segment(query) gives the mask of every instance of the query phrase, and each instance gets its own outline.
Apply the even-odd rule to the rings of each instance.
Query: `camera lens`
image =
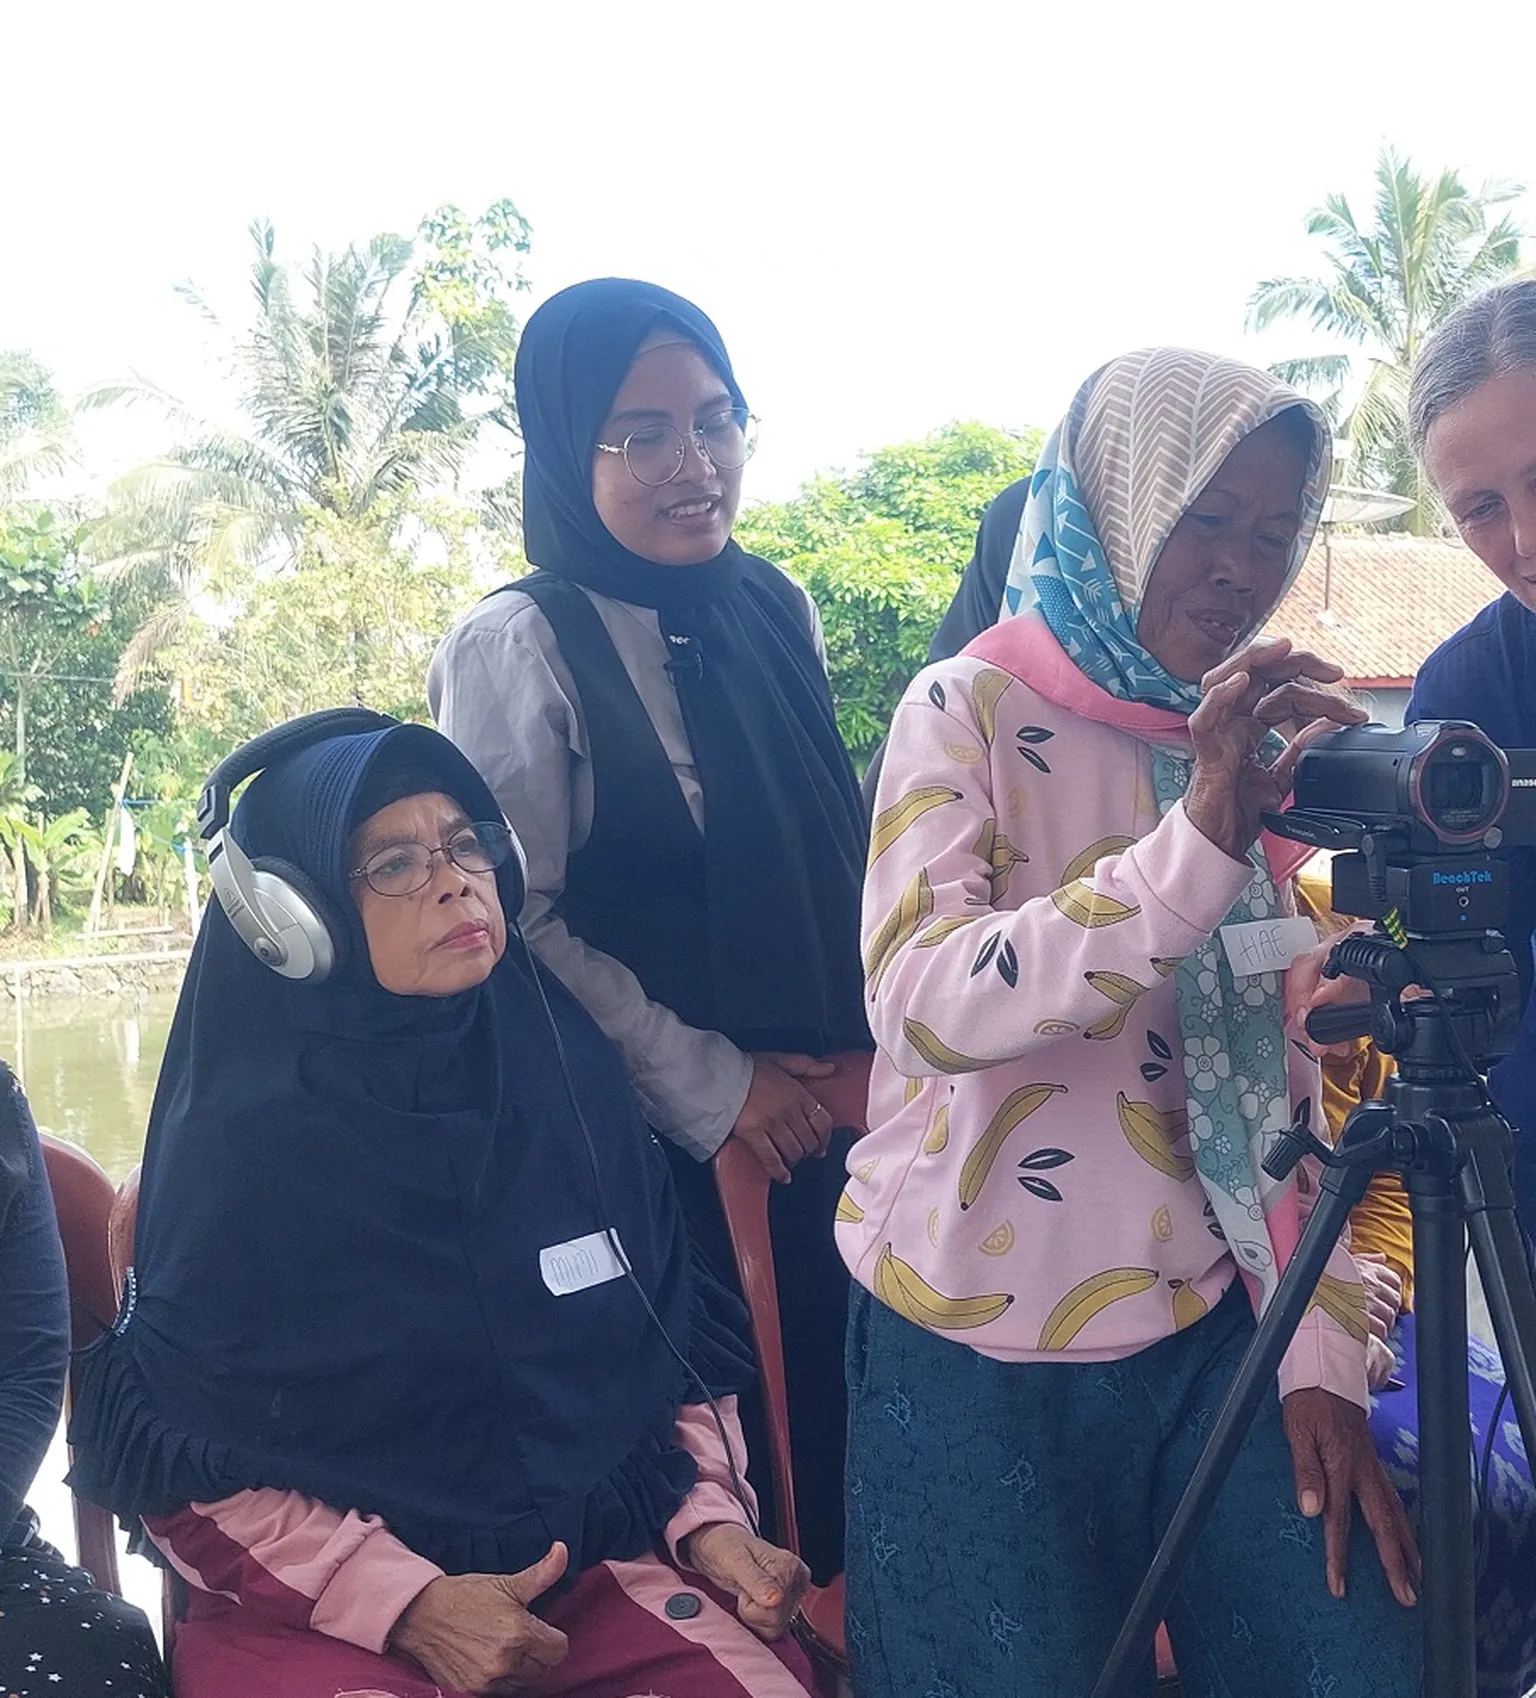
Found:
[[[1473,834],[1494,823],[1501,813],[1504,797],[1503,776],[1495,750],[1483,741],[1459,737],[1443,742],[1428,753],[1419,776],[1419,803],[1427,823],[1439,832],[1451,835]]]

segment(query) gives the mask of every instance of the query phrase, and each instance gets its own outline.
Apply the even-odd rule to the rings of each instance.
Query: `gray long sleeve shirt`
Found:
[[[528,897],[521,924],[530,945],[578,998],[620,1051],[649,1120],[663,1133],[699,1160],[709,1159],[728,1135],[745,1102],[752,1075],[752,1060],[720,1033],[694,1028],[649,998],[630,969],[569,933],[559,910],[569,857],[586,843],[593,820],[593,787],[587,740],[578,694],[547,619],[527,595],[511,589],[485,599],[443,639],[429,667],[427,694],[436,724],[479,768],[529,857]],[[665,751],[695,823],[703,830],[705,801],[674,685],[664,670],[669,654],[655,611],[585,591],[602,620]],[[825,664],[819,620],[807,597],[817,647]]]

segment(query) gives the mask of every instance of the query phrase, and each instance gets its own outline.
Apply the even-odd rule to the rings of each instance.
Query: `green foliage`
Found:
[[[290,570],[253,576],[225,603],[216,619],[190,621],[167,657],[183,683],[183,719],[212,734],[220,750],[286,718],[331,705],[361,705],[406,718],[423,718],[425,673],[436,642],[490,579],[471,514],[452,505],[416,506],[401,498],[360,520],[319,512],[306,515],[298,561]]]
[[[252,584],[314,563],[316,527],[332,520],[377,532],[377,520],[414,496],[453,490],[472,453],[500,444],[507,457],[515,449],[512,377],[518,326],[511,299],[526,286],[519,260],[528,247],[527,226],[509,201],[499,201],[477,220],[447,206],[425,220],[417,241],[386,234],[337,254],[316,253],[299,273],[279,262],[272,226],[253,224],[255,316],[249,330],[230,336],[193,292],[185,292],[227,338],[242,383],[243,432],[199,431],[117,483],[91,546],[105,576],[147,581],[164,603],[123,656],[119,686],[129,688],[162,651],[187,641],[190,607],[199,592],[238,598]],[[160,396],[119,385],[92,396],[93,404]],[[484,512],[505,525],[509,504],[499,485],[487,494]]]
[[[1389,147],[1378,157],[1371,223],[1361,223],[1344,195],[1331,195],[1308,216],[1307,230],[1324,241],[1327,271],[1322,278],[1276,278],[1258,284],[1249,301],[1249,327],[1259,331],[1293,317],[1364,351],[1369,368],[1342,429],[1354,449],[1349,480],[1413,497],[1416,504],[1405,523],[1418,535],[1435,529],[1440,515],[1433,493],[1414,462],[1407,431],[1408,374],[1426,337],[1460,302],[1520,268],[1522,232],[1507,214],[1494,221],[1494,211],[1523,192],[1522,185],[1490,182],[1473,191],[1451,170],[1432,180],[1419,174]],[[1336,419],[1355,363],[1347,354],[1281,362],[1273,369],[1283,378],[1318,394]]]
[[[998,491],[1032,471],[1042,440],[1037,432],[1016,434],[972,422],[956,422],[918,441],[881,448],[852,474],[815,477],[791,501],[754,506],[739,519],[735,535],[743,546],[785,568],[806,586],[821,612],[840,729],[858,765],[865,764],[883,738],[903,689],[925,660],[932,634],[953,596],[959,574],[970,558],[981,513]]]
[[[0,691],[10,706],[12,741],[20,781],[27,779],[27,703],[41,676],[51,670],[71,639],[89,626],[97,616],[96,586],[78,561],[78,531],[56,525],[53,515],[45,509],[28,514],[18,509],[0,517]]]

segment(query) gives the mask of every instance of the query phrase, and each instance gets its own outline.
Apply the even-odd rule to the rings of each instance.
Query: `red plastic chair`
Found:
[[[739,1142],[729,1139],[714,1159],[716,1181],[752,1325],[764,1401],[777,1524],[786,1546],[799,1550],[790,1444],[787,1391],[773,1250],[769,1228],[768,1203],[771,1182],[758,1160]],[[835,1698],[848,1673],[844,1627],[844,1580],[839,1574],[825,1588],[810,1587],[801,1611],[800,1634],[813,1660],[819,1698]],[[867,1097],[871,1057],[859,1053],[837,1057],[837,1072],[827,1079],[804,1082],[830,1112],[837,1129],[851,1128],[861,1136],[867,1129]]]
[[[120,1298],[127,1271],[133,1260],[141,1167],[136,1164],[117,1191],[108,1221],[107,1236],[111,1268],[115,1286]],[[185,1582],[171,1570],[164,1570],[162,1580],[162,1645],[165,1662],[170,1665],[178,1621],[182,1618],[186,1604]]]
[[[71,1346],[77,1352],[109,1330],[117,1311],[117,1290],[108,1251],[108,1221],[116,1195],[105,1172],[85,1151],[50,1134],[41,1133],[43,1152],[65,1257],[71,1309]],[[79,1562],[100,1590],[120,1596],[120,1582],[112,1517],[106,1509],[72,1496]],[[67,1403],[72,1406],[75,1394],[75,1371],[71,1365]]]

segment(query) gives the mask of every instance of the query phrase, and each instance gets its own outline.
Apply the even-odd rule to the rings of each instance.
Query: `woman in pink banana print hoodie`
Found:
[[[1315,529],[1330,471],[1329,432],[1319,412],[1264,372],[1184,349],[1150,349],[1112,362],[1088,380],[1041,456],[1015,546],[1004,622],[918,677],[896,713],[877,797],[862,937],[876,1059],[867,1136],[855,1147],[836,1231],[856,1284],[850,1326],[848,1632],[859,1698],[1086,1694],[1178,1497],[1240,1355],[1299,1235],[1307,1177],[1277,1185],[1259,1167],[1269,1141],[1319,1089],[1315,1060],[1285,1036],[1277,959],[1297,852],[1259,833],[1310,736],[1365,717],[1334,688],[1340,670],[1283,643],[1250,641],[1293,581]],[[1366,1428],[1366,1305],[1352,1259],[1340,1246],[1183,1579],[1168,1625],[1187,1690],[1260,1698],[1406,1698],[1418,1688],[1414,1540]]]

